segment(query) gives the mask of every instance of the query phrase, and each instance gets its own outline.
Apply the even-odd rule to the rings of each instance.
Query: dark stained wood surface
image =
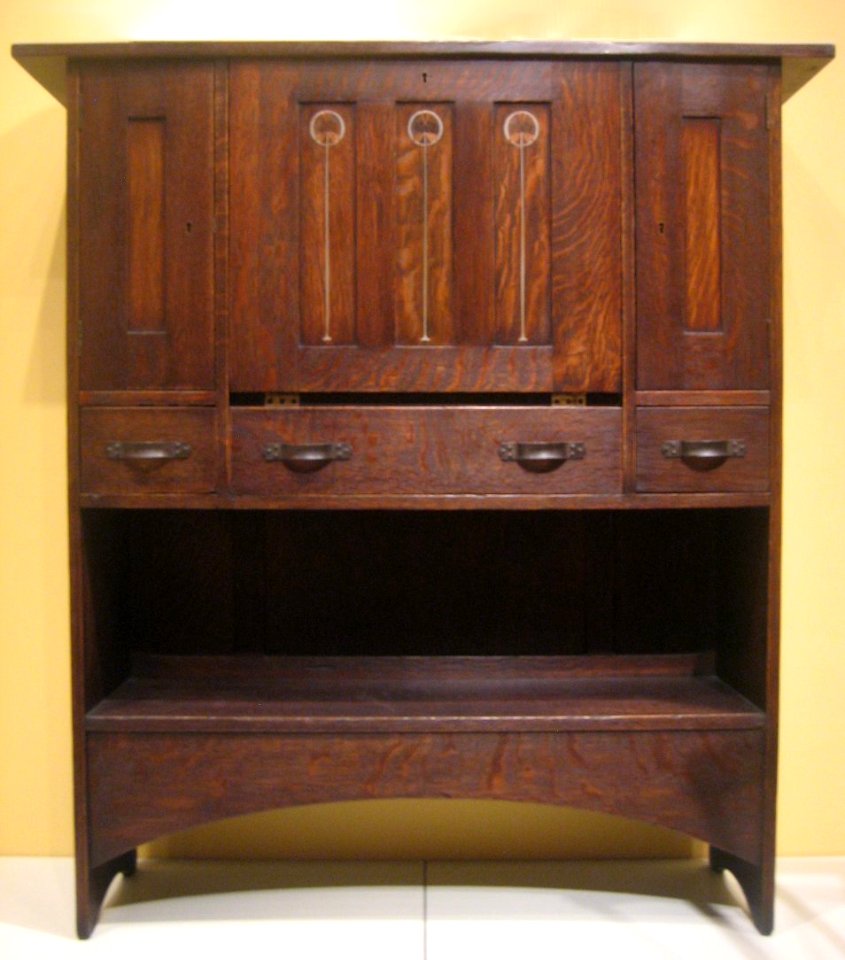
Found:
[[[80,488],[83,493],[100,494],[116,492],[155,493],[177,492],[187,494],[206,493],[215,490],[217,454],[215,429],[216,411],[205,408],[115,408],[98,407],[84,409],[81,413],[80,434],[81,442]],[[189,457],[182,459],[111,459],[107,451],[109,444],[116,443],[187,443],[190,447]]]
[[[637,388],[641,390],[678,389],[768,389],[771,324],[771,270],[767,109],[768,67],[706,66],[699,64],[654,63],[635,66],[637,231]]]
[[[122,65],[89,63],[81,71],[79,152],[80,388],[84,390],[208,390],[214,387],[213,278],[213,73],[208,64]]]
[[[614,408],[374,407],[364,405],[267,411],[241,409],[232,412],[232,488],[236,493],[278,496],[295,493],[304,497],[328,493],[381,495],[502,493],[535,495],[546,493],[612,493],[621,491],[620,413]],[[265,462],[262,452],[266,444],[277,442],[292,444],[348,443],[352,449],[348,460],[332,462],[315,473],[296,473],[279,462]],[[502,443],[584,443],[586,452],[582,460],[569,460],[550,473],[531,473],[517,463],[503,461],[498,453]]]
[[[637,411],[637,490],[659,492],[713,491],[765,491],[769,489],[769,412],[767,408],[695,407],[648,407]],[[667,459],[661,450],[666,441],[727,441],[739,440],[747,446],[744,456],[729,458],[719,465],[711,464],[712,469],[702,469],[702,464],[677,458]]]
[[[715,677],[672,672],[658,662],[651,673],[646,659],[636,664],[601,662],[580,664],[586,675],[580,676],[578,666],[549,657],[523,666],[519,658],[366,658],[264,659],[246,661],[217,659],[209,664],[181,658],[145,667],[87,714],[87,729],[94,731],[168,731],[177,726],[184,732],[372,733],[454,731],[518,731],[752,729],[763,726],[763,714]]]
[[[488,59],[538,59],[575,58],[639,60],[647,59],[743,62],[763,59],[782,64],[784,100],[796,92],[833,58],[836,48],[831,44],[766,44],[676,43],[644,41],[519,41],[373,42],[331,42],[319,41],[275,42],[257,41],[179,42],[142,41],[138,42],[94,43],[17,44],[12,47],[13,56],[62,103],[66,102],[65,66],[69,60],[114,59],[170,59],[284,57],[299,59],[326,58],[386,58],[391,59],[424,58],[441,59],[478,57]]]
[[[232,244],[231,387],[240,391],[619,391],[621,362],[620,225],[622,214],[620,68],[616,65],[496,63],[295,63],[247,60],[231,66],[231,204]],[[428,141],[417,143],[409,124],[422,113],[432,126]]]
[[[552,260],[553,264],[554,390],[618,392],[621,387],[623,282],[623,247],[630,197],[630,184],[623,179],[630,133],[624,126],[630,108],[625,69],[614,63],[568,63],[560,66],[561,97],[554,105]]]
[[[737,874],[762,932],[772,926],[777,725],[781,367],[779,103],[832,56],[832,47],[645,44],[150,44],[17,46],[14,56],[58,93],[70,57],[69,367],[76,814],[79,934],[89,935],[111,876],[134,869],[134,846],[171,830],[279,805],[392,796],[461,796],[571,804],[680,828],[713,844],[712,866]],[[354,456],[307,476],[264,461],[262,443],[350,441]],[[499,460],[502,441],[586,441],[587,457],[542,475]],[[660,454],[664,440],[745,440],[747,453],[706,472]],[[143,465],[104,457],[107,442],[189,441],[191,458]],[[263,391],[302,392],[299,409],[264,409]],[[443,134],[420,144],[408,128],[420,110]],[[311,136],[320,112],[344,128],[334,143]],[[585,408],[550,407],[551,392],[587,393]]]
[[[641,819],[691,834],[759,863],[760,833],[759,794],[762,731],[758,730],[637,732],[376,734],[309,736],[177,733],[88,733],[92,807],[92,859],[96,864],[152,838],[212,820],[287,805],[373,798],[426,797],[512,800],[563,804]]]

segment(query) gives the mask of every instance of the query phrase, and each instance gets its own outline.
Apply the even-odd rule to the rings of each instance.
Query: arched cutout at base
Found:
[[[403,799],[354,801],[283,808],[226,819],[158,839],[139,851],[147,859],[300,860],[492,860],[677,859],[706,856],[705,845],[683,834],[626,818],[563,806],[483,800]]]

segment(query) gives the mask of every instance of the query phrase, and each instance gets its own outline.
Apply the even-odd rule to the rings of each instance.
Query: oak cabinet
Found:
[[[709,842],[711,867],[737,874],[758,929],[773,928],[780,485],[779,105],[834,54],[830,47],[518,44],[149,44],[15,47],[15,56],[69,106],[69,418],[78,931],[90,935],[113,876],[132,873],[139,844],[200,823],[288,804],[382,797],[462,797],[569,804],[664,825]]]

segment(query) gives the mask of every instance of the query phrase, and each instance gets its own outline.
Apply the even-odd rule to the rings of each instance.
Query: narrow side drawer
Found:
[[[638,408],[636,444],[637,466],[637,491],[642,492],[764,492],[769,490],[769,442],[770,420],[768,407],[695,408],[691,407],[663,408]]]
[[[214,492],[216,476],[215,411],[211,409],[87,408],[80,412],[80,492],[89,494],[194,493]]]

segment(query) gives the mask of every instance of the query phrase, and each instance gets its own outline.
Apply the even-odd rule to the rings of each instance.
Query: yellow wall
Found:
[[[781,854],[845,854],[845,761],[845,437],[842,427],[845,314],[845,2],[835,0],[557,0],[409,0],[403,3],[338,0],[303,5],[252,0],[1,0],[0,16],[0,404],[0,854],[68,854],[72,847],[66,540],[63,341],[64,253],[64,111],[5,54],[12,42],[89,41],[120,39],[381,39],[510,38],[711,40],[765,42],[840,42],[844,55],[787,104],[784,113],[786,423],[782,723],[779,847]],[[417,856],[685,854],[690,846],[662,832],[575,812],[497,804],[473,805],[406,801],[276,812],[159,845],[158,852],[234,854]]]

